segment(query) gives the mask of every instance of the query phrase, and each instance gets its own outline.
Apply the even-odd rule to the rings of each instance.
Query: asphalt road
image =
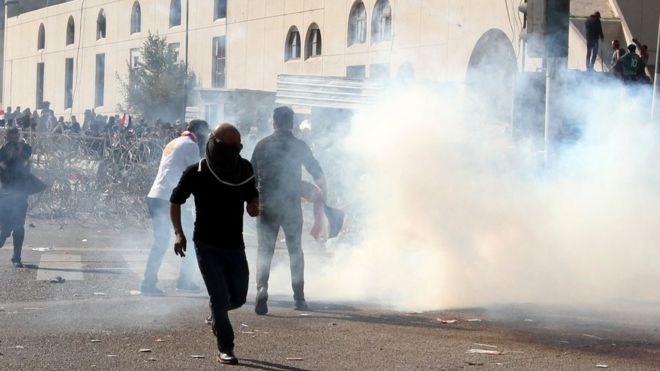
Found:
[[[168,260],[163,267],[161,285],[169,294],[161,298],[149,298],[136,295],[148,251],[148,231],[120,231],[32,221],[36,227],[28,229],[24,258],[26,269],[14,269],[10,263],[11,250],[9,244],[0,251],[0,370],[177,370],[190,369],[201,370],[222,368],[273,370],[397,369],[480,370],[588,370],[601,368],[624,370],[660,370],[660,303],[620,303],[615,307],[587,310],[519,305],[418,313],[404,313],[375,307],[367,303],[310,301],[310,312],[293,312],[291,298],[277,295],[270,302],[270,315],[257,317],[252,310],[252,302],[231,314],[236,333],[236,350],[241,366],[221,366],[216,361],[215,341],[208,325],[204,324],[208,309],[206,295],[181,293],[174,290],[175,262]],[[53,277],[63,277],[64,283],[50,283]],[[117,244],[117,234],[125,234],[125,240]],[[285,255],[280,251],[275,257],[282,260]]]

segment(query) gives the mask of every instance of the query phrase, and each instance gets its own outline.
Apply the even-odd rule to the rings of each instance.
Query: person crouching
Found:
[[[181,207],[192,194],[195,202],[196,218],[193,239],[199,267],[209,294],[213,320],[213,331],[217,338],[217,345],[219,350],[218,361],[224,364],[239,364],[234,354],[234,335],[227,311],[239,308],[246,302],[249,280],[249,273],[243,237],[243,204],[247,204],[245,208],[250,216],[255,217],[259,215],[259,197],[251,164],[239,155],[242,148],[240,132],[233,126],[225,123],[216,127],[210,136],[206,145],[206,158],[186,169],[171,196],[171,217],[175,233],[175,254],[185,257],[187,242],[181,223]]]

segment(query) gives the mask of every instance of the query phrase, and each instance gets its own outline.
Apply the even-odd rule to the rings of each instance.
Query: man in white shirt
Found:
[[[202,120],[192,120],[189,124],[186,131],[170,142],[164,148],[156,178],[147,197],[147,204],[152,221],[154,240],[154,244],[150,252],[141,289],[142,295],[155,296],[161,296],[165,293],[157,287],[157,275],[165,253],[168,249],[173,232],[169,214],[170,204],[169,200],[172,193],[185,169],[191,165],[199,162],[202,144],[206,143],[206,138],[209,132],[208,124]],[[195,264],[194,258],[187,257],[182,260],[179,275],[176,284],[177,290],[194,291],[200,291],[200,287],[192,282],[192,276]],[[184,229],[192,231],[192,210],[188,209],[183,214]]]

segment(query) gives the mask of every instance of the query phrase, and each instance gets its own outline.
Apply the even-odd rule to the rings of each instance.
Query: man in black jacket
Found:
[[[257,223],[258,235],[257,278],[257,294],[255,312],[260,315],[267,314],[268,283],[271,264],[279,229],[283,229],[289,254],[292,285],[296,310],[307,310],[307,305],[304,294],[304,256],[301,243],[303,221],[301,205],[302,185],[302,165],[310,173],[320,190],[322,199],[325,200],[327,194],[326,181],[321,167],[307,144],[293,136],[293,111],[287,106],[274,109],[273,120],[274,133],[260,141],[256,146],[252,158],[253,165],[260,195],[261,213]]]
[[[27,210],[28,188],[30,179],[30,157],[32,153],[31,147],[24,141],[20,140],[20,131],[15,127],[8,130],[6,134],[7,142],[0,150],[0,249],[9,236],[13,236],[13,245],[14,249],[11,261],[16,268],[22,268],[21,255],[25,232],[24,226]]]
[[[587,71],[593,70],[596,59],[598,54],[599,46],[599,40],[603,40],[604,38],[602,27],[600,19],[601,16],[599,12],[595,12],[594,14],[590,15],[585,24],[586,32],[587,45],[586,66]]]
[[[206,147],[206,158],[185,170],[176,188],[172,191],[170,213],[175,232],[175,254],[185,257],[187,242],[181,222],[181,205],[193,194],[195,202],[196,216],[193,238],[198,264],[210,297],[213,331],[217,338],[217,345],[219,350],[218,361],[224,364],[238,364],[234,352],[234,334],[228,315],[228,311],[242,306],[246,301],[249,279],[248,267],[243,236],[243,206],[247,203],[246,210],[251,217],[259,215],[259,197],[251,164],[239,155],[242,148],[240,134],[236,128],[229,124],[222,124],[215,129],[209,138]]]

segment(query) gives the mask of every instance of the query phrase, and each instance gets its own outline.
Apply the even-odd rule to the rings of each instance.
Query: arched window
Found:
[[[70,45],[74,43],[75,37],[75,27],[74,20],[72,16],[70,16],[68,20],[66,34],[66,45]]]
[[[96,38],[97,40],[106,38],[106,17],[103,9],[102,8],[99,12],[97,19],[97,27]]]
[[[306,42],[305,59],[322,55],[322,41],[320,29],[316,23],[313,23],[309,28],[306,37]]]
[[[215,0],[214,5],[214,20],[219,19],[226,18],[227,12],[227,0]]]
[[[130,33],[132,34],[141,32],[141,9],[140,5],[138,1],[135,1],[132,8],[131,17],[131,24]]]
[[[348,39],[348,46],[355,44],[360,44],[366,42],[367,29],[367,16],[366,9],[362,1],[356,1],[352,7],[349,16]]]
[[[287,37],[286,41],[285,54],[285,61],[291,60],[300,59],[301,55],[301,48],[300,35],[298,29],[294,26],[292,26],[289,31]]]
[[[45,29],[43,24],[44,23],[40,24],[38,32],[38,50],[42,50],[45,49]]]
[[[379,0],[374,7],[374,12],[372,18],[372,42],[375,43],[391,40],[392,38],[392,12],[389,0]]]
[[[181,25],[181,4],[180,0],[171,0],[170,7],[170,9],[169,26],[172,27]]]

